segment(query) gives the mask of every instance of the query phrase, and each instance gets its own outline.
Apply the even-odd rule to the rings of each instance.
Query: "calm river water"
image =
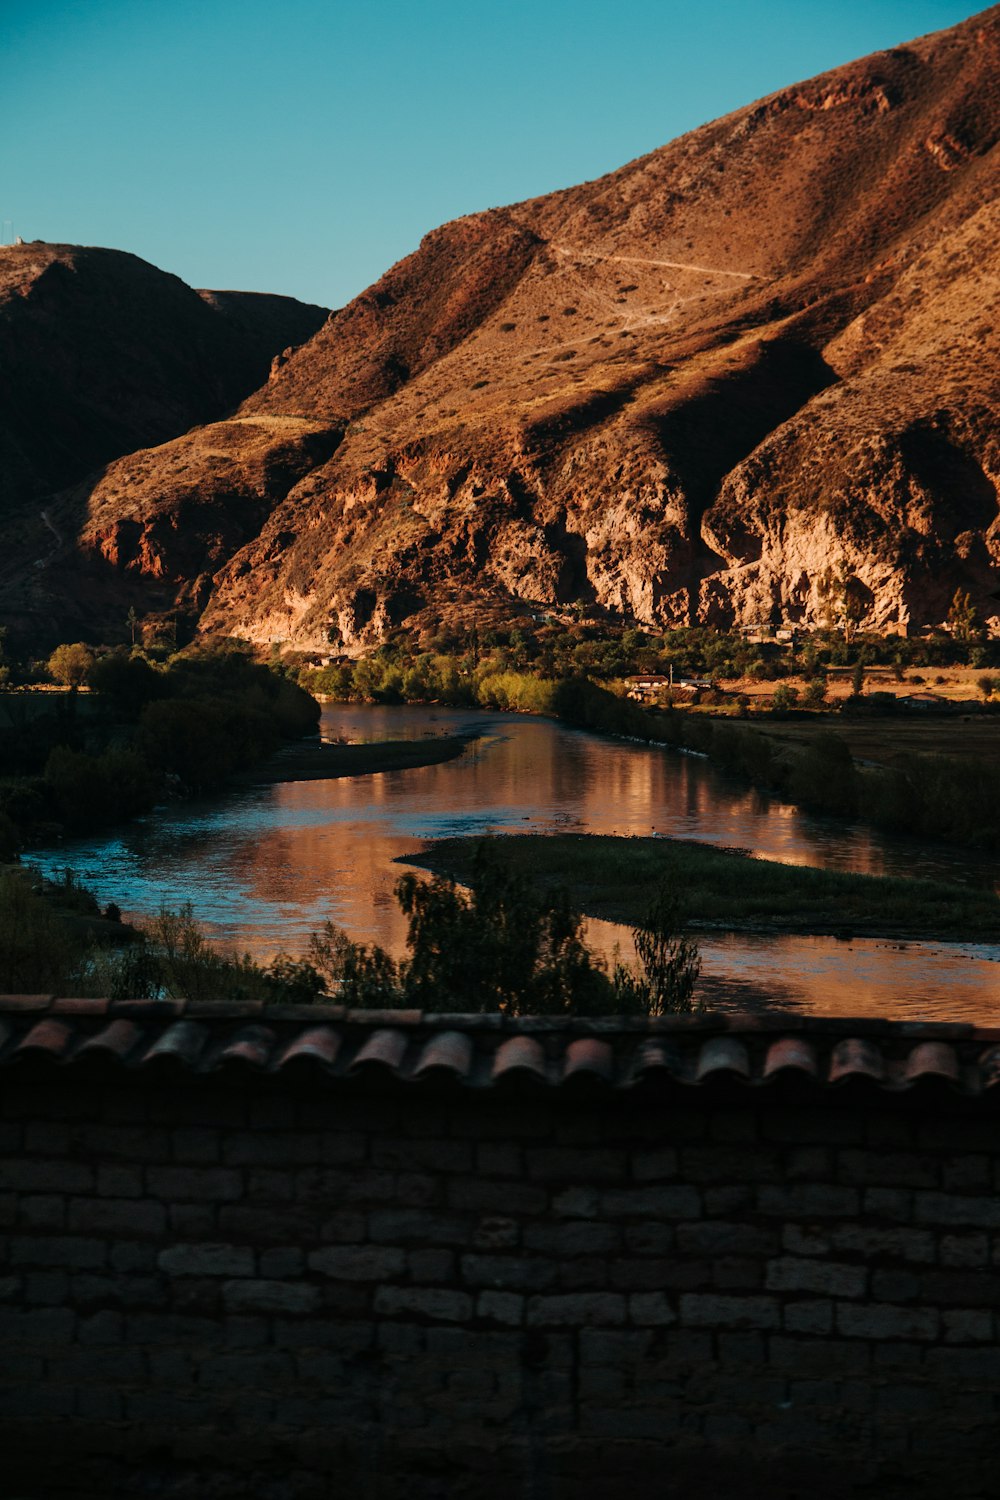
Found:
[[[700,758],[592,736],[545,720],[446,709],[331,705],[323,711],[322,736],[356,742],[435,736],[473,728],[482,736],[459,760],[409,771],[257,788],[210,801],[167,805],[113,837],[74,841],[30,856],[49,873],[69,865],[105,901],[116,900],[130,916],[190,901],[207,930],[226,944],[262,957],[304,951],[309,934],[329,917],[356,937],[402,952],[406,925],[392,897],[401,855],[425,850],[436,837],[487,832],[568,831],[675,836],[740,847],[788,863],[888,874],[942,876],[980,883],[997,881],[999,867],[958,850],[888,838],[800,813],[726,777]],[[701,937],[704,998],[714,1005],[922,1019],[987,1020],[1000,1015],[1000,946],[790,937]],[[617,942],[628,951],[628,934],[609,923],[591,922],[592,944],[609,955]]]

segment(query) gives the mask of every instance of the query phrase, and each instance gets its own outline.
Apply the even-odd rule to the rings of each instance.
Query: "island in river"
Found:
[[[749,852],[689,840],[575,834],[493,835],[485,839],[464,837],[437,840],[429,851],[402,856],[400,861],[466,881],[477,851],[485,844],[502,863],[540,887],[561,887],[568,891],[573,905],[587,916],[630,926],[642,925],[656,890],[662,886],[682,894],[689,927],[735,932],[791,932],[817,935],[955,939],[989,942],[1000,940],[1000,898],[994,891],[937,881],[908,879],[790,865],[751,856]]]

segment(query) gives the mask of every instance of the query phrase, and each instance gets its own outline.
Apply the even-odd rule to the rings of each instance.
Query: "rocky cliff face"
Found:
[[[857,573],[871,626],[897,630],[943,619],[956,587],[968,588],[982,614],[1000,626],[1000,441],[998,136],[1000,132],[1000,6],[963,25],[824,75],[719,120],[591,184],[447,224],[284,361],[215,441],[210,429],[123,460],[52,508],[77,545],[45,570],[49,592],[65,566],[96,601],[147,587],[196,611],[203,627],[259,640],[362,649],[392,624],[428,622],[472,606],[589,601],[650,624],[821,618],[821,577],[830,566]]]

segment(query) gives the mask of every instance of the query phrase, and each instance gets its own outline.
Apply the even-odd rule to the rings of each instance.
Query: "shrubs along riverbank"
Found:
[[[17,694],[8,715],[10,727],[0,727],[0,858],[10,858],[18,848],[98,829],[147,811],[166,795],[202,794],[225,787],[235,776],[272,755],[282,743],[315,732],[321,710],[311,695],[282,673],[255,662],[243,651],[230,650],[218,653],[175,657],[160,666],[125,651],[111,652],[93,665],[85,715],[77,712],[76,692],[54,698],[49,712],[18,716]]]
[[[408,919],[407,956],[399,961],[377,946],[359,944],[329,922],[312,937],[306,956],[279,955],[268,965],[212,947],[187,906],[132,927],[116,926],[111,910],[102,915],[93,897],[68,876],[61,884],[45,883],[24,865],[0,870],[0,993],[49,993],[117,999],[150,997],[304,1003],[331,996],[352,1007],[417,1006],[428,1010],[497,1011],[507,1014],[660,1014],[691,1010],[700,961],[696,945],[681,930],[681,911],[669,891],[660,892],[635,935],[639,967],[616,966],[612,972],[590,953],[581,935],[582,919],[562,889],[538,886],[483,848],[470,862],[465,890],[441,874],[424,881],[409,873],[399,879],[395,896]]]

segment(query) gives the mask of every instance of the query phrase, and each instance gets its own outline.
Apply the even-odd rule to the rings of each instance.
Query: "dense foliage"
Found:
[[[424,881],[409,873],[397,882],[396,897],[408,918],[407,957],[398,963],[380,948],[356,944],[329,922],[311,941],[308,959],[346,1003],[353,1006],[410,1005],[429,1010],[475,1012],[501,1011],[507,1014],[659,1014],[690,1011],[700,966],[696,944],[682,935],[683,914],[674,897],[661,892],[645,921],[634,932],[640,970],[617,964],[611,977],[587,949],[582,934],[582,920],[563,889],[541,890],[481,847],[473,862],[467,890],[441,875]]]
[[[99,655],[75,647],[62,652],[70,694],[9,692],[3,696],[0,720],[0,856],[10,857],[19,844],[99,828],[146,811],[168,791],[182,794],[212,790],[275,750],[284,739],[299,737],[315,729],[320,711],[314,699],[290,678],[237,649],[201,655],[176,655],[161,663],[122,648]],[[86,659],[87,695],[80,696],[78,676]]]

